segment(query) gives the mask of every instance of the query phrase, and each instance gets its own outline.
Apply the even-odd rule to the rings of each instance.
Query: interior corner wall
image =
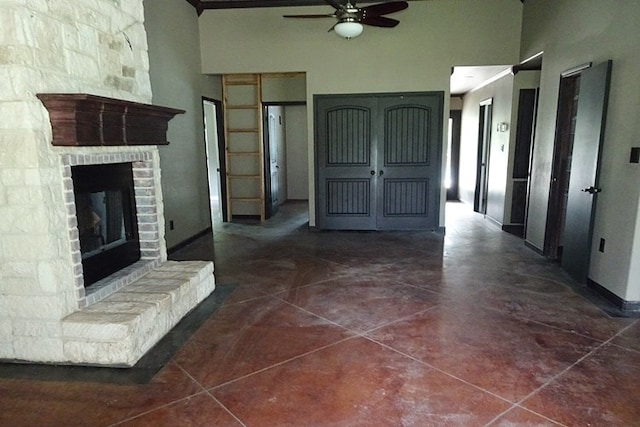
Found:
[[[167,227],[166,234],[167,247],[175,246],[211,226],[207,176],[202,96],[221,100],[221,82],[219,77],[206,76],[202,74],[199,47],[198,17],[194,8],[187,1],[163,0],[145,0],[145,25],[148,37],[149,53],[149,71],[154,104],[183,109],[186,113],[177,116],[169,123],[168,136],[170,145],[160,147],[163,194]],[[169,226],[171,220],[174,226],[173,230]]]
[[[307,133],[307,105],[287,105],[285,109],[286,135],[287,188],[288,190],[288,198],[291,200],[308,200],[309,196],[308,181],[308,168],[307,164],[308,154],[308,147],[306,139]]]
[[[509,175],[510,131],[504,132],[497,129],[497,123],[507,123],[511,125],[512,98],[514,79],[512,73],[507,75],[483,87],[466,94],[463,99],[460,158],[459,192],[461,201],[473,206],[475,193],[479,131],[479,121],[480,103],[488,99],[492,99],[491,138],[490,144],[487,208],[486,215],[501,225],[506,222],[504,217],[507,180]]]
[[[334,23],[329,19],[306,20],[283,20],[282,14],[307,14],[331,12],[331,6],[246,9],[206,10],[199,18],[201,53],[204,72],[214,74],[236,73],[305,72],[308,103],[317,94],[329,94],[442,91],[445,95],[444,111],[448,111],[451,66],[464,64],[483,65],[518,63],[522,12],[522,3],[514,0],[488,0],[480,2],[473,0],[432,0],[427,2],[410,2],[409,9],[392,15],[401,22],[396,28],[379,28],[367,26],[360,37],[350,40],[341,39],[332,32],[326,32]],[[314,144],[313,108],[308,108],[307,121],[310,225],[315,226]],[[448,117],[443,117],[442,151],[444,160]],[[443,208],[439,224],[444,225]]]
[[[629,162],[631,146],[638,146],[640,124],[637,115],[640,110],[640,86],[637,81],[640,67],[637,26],[640,21],[640,2],[631,0],[539,0],[524,3],[521,51],[522,59],[544,50],[536,131],[534,142],[530,197],[526,240],[538,248],[543,247],[551,171],[560,75],[563,71],[588,62],[596,64],[611,59],[613,63],[607,116],[598,185],[604,190],[597,195],[593,240],[595,246],[601,238],[606,240],[605,252],[600,252],[592,246],[588,277],[626,301],[640,301],[640,228],[639,224],[640,190],[640,166]]]

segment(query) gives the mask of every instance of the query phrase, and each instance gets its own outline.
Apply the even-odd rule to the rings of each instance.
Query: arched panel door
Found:
[[[316,103],[317,121],[316,125],[317,135],[316,157],[317,161],[317,215],[319,227],[325,229],[351,229],[358,230],[375,229],[376,213],[375,197],[376,191],[375,168],[376,162],[372,126],[375,115],[375,103],[370,99],[319,98]]]
[[[424,94],[392,94],[317,96],[315,100],[317,220],[319,228],[326,229],[376,230],[434,229],[438,227],[440,188],[440,154],[443,94],[439,92]]]
[[[402,95],[382,97],[378,100],[380,142],[378,149],[381,154],[378,159],[377,229],[397,230],[408,229],[437,229],[439,220],[440,180],[440,155],[442,114],[440,108],[441,98],[433,95]]]

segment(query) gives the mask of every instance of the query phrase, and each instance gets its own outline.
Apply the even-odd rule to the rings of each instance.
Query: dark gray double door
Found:
[[[317,226],[322,229],[392,230],[437,229],[439,222],[443,92],[390,94],[315,96]]]

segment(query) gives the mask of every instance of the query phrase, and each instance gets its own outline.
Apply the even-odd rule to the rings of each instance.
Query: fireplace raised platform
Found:
[[[62,318],[62,329],[63,349],[65,357],[70,363],[93,365],[101,365],[131,367],[193,308],[208,296],[215,288],[212,263],[204,261],[167,261],[127,286],[93,305]]]

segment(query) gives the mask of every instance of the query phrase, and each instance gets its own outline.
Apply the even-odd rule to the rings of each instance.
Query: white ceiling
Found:
[[[473,89],[481,86],[486,82],[512,66],[508,65],[496,65],[494,66],[457,66],[455,67],[450,79],[450,91],[451,95],[461,95]]]

